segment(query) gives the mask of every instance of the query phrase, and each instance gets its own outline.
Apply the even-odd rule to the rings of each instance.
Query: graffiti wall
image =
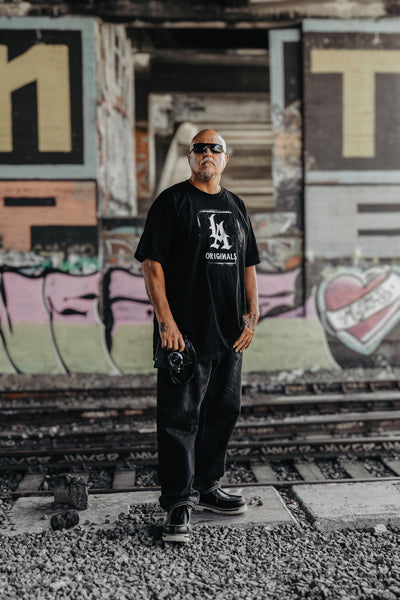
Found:
[[[138,264],[133,257],[145,220],[137,214],[137,193],[149,203],[163,166],[155,161],[154,146],[157,135],[173,123],[169,136],[173,139],[178,118],[195,126],[202,124],[197,107],[208,106],[201,119],[215,116],[233,150],[224,185],[241,195],[240,184],[249,181],[248,169],[253,168],[253,187],[244,186],[261,255],[258,276],[261,318],[254,341],[245,355],[244,370],[255,371],[386,366],[399,364],[400,325],[399,206],[400,171],[398,167],[400,67],[400,28],[396,20],[367,21],[305,20],[302,31],[273,31],[269,37],[271,123],[265,94],[252,98],[230,99],[229,110],[220,114],[221,97],[204,94],[154,94],[150,102],[150,127],[135,130],[131,48],[123,27],[85,18],[31,18],[0,20],[0,358],[0,373],[57,373],[92,372],[113,374],[152,372],[152,311]],[[256,148],[257,165],[246,163],[244,140]],[[226,121],[226,112],[239,115],[236,127]],[[272,146],[272,184],[269,169]],[[262,179],[256,175],[266,166]]]
[[[151,331],[153,320],[153,312],[145,291],[144,281],[140,274],[136,274],[124,268],[116,267],[107,270],[105,275],[98,271],[91,274],[72,274],[46,268],[41,274],[26,274],[20,269],[6,268],[0,275],[0,337],[2,349],[0,356],[0,372],[74,372],[125,373],[147,371],[151,369]],[[285,274],[271,275],[259,274],[259,289],[262,326],[272,317],[277,317],[277,321],[295,322],[303,313],[299,283],[300,270],[294,269]],[[257,361],[257,365],[268,368],[267,355],[264,351]],[[261,329],[257,344],[262,344],[263,333]],[[259,351],[255,347],[253,359]]]
[[[400,112],[397,99],[400,89],[400,26],[396,20],[385,19],[377,23],[366,21],[305,21],[303,25],[304,38],[305,160],[305,206],[307,273],[309,286],[313,288],[315,304],[330,354],[338,366],[376,366],[399,365],[399,343],[400,339],[398,299],[399,295],[398,265],[400,252],[398,220],[400,172],[397,159],[399,139],[397,133],[400,122]]]
[[[0,132],[0,341],[0,372],[35,373],[97,372],[114,374],[152,371],[151,333],[153,316],[138,263],[132,258],[145,221],[136,216],[136,186],[141,196],[150,199],[151,173],[147,167],[152,150],[147,130],[136,132],[137,161],[133,138],[133,76],[129,45],[122,27],[98,23],[91,19],[37,19],[0,20],[0,65],[6,84],[0,94],[0,113],[3,117]],[[290,76],[283,86],[282,110],[284,129],[274,137],[275,160],[284,159],[275,171],[274,182],[279,193],[273,198],[268,180],[253,201],[252,218],[260,248],[262,261],[258,272],[261,320],[255,342],[244,359],[247,371],[332,365],[328,355],[321,360],[318,343],[324,344],[314,306],[304,295],[301,187],[299,165],[301,146],[300,95]],[[254,109],[260,122],[245,134],[255,139],[258,151],[271,144],[268,108],[260,99],[231,100],[231,106],[243,120],[243,105],[254,120]],[[238,168],[232,168],[230,178],[240,173],[240,146],[228,127],[225,137],[234,147]],[[277,67],[281,76],[293,62],[299,43],[297,37],[291,53],[283,52],[289,61],[281,60]],[[214,115],[216,98],[203,102]],[[302,343],[301,359],[293,343],[293,336]],[[227,186],[235,190],[239,182],[228,180]],[[311,321],[304,327],[306,310]],[[186,104],[177,104],[179,114]]]
[[[133,76],[129,45],[123,26],[102,24],[93,18],[0,18],[0,235],[0,372],[68,372],[75,371],[120,372],[113,353],[125,355],[118,345],[118,327],[125,314],[123,305],[144,296],[142,279],[126,271],[132,286],[127,295],[126,288],[116,291],[116,274],[104,274],[103,265],[131,267],[134,242],[127,233],[128,227],[111,229],[105,224],[105,234],[101,236],[102,217],[136,215],[136,190],[134,170],[133,99]]]

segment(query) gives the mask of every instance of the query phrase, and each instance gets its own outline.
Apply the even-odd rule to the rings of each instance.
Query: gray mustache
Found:
[[[210,158],[206,157],[204,158],[200,161],[200,165],[205,164],[203,163],[209,162],[215,166],[215,162]]]

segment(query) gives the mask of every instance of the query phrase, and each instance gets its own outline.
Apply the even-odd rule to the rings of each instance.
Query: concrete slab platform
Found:
[[[18,498],[10,512],[10,527],[0,530],[1,535],[14,535],[24,533],[39,533],[50,529],[50,519],[55,514],[72,508],[64,504],[56,504],[51,497],[30,497]],[[159,493],[154,492],[142,492],[138,493],[125,493],[89,495],[89,509],[78,511],[81,525],[87,521],[100,528],[113,526],[120,513],[128,513],[131,504],[145,502],[144,498],[139,500],[138,496],[146,494],[147,502],[158,502]]]
[[[255,487],[235,488],[223,488],[228,492],[242,494],[246,500],[248,507],[248,511],[240,515],[233,516],[221,515],[207,511],[198,512],[194,511],[193,518],[193,526],[205,524],[219,526],[223,525],[228,526],[250,528],[258,525],[267,526],[272,528],[281,525],[290,525],[299,526],[298,522],[287,508],[283,500],[275,488],[271,486],[253,486]],[[257,503],[259,498],[262,504]]]
[[[325,531],[350,528],[355,529],[363,529],[378,524],[390,524],[400,526],[400,494],[397,487],[388,482],[376,482],[354,483],[343,483],[315,484],[292,486],[294,496],[303,507],[314,526],[321,531]]]
[[[193,512],[193,527],[206,524],[210,526],[236,526],[249,528],[258,525],[268,526],[272,528],[284,524],[298,526],[298,522],[286,507],[284,502],[274,487],[262,487],[228,488],[233,493],[242,493],[246,499],[248,506],[248,512],[235,516],[226,516],[208,512]],[[113,525],[121,513],[128,514],[130,505],[149,504],[158,504],[159,492],[155,491],[120,493],[89,495],[89,508],[79,512],[80,524],[84,525],[87,520],[97,528],[107,528]],[[10,513],[10,526],[0,530],[0,534],[11,536],[26,533],[39,533],[49,529],[51,516],[69,508],[64,505],[56,505],[51,497],[27,497],[18,499],[15,503]]]

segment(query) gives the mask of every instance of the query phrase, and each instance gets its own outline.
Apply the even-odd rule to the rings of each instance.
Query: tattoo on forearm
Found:
[[[256,314],[252,313],[249,314],[249,315],[244,318],[244,322],[245,326],[246,326],[254,332],[255,331],[256,323],[256,318],[257,320]]]
[[[165,322],[161,322],[159,326],[160,330],[160,332],[166,332],[167,330],[167,328]]]

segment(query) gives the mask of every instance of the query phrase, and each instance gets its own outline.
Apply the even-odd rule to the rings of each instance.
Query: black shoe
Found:
[[[208,510],[216,513],[230,515],[242,514],[248,510],[247,506],[243,497],[239,495],[231,494],[219,488],[217,488],[205,494],[200,494],[199,502],[196,506],[196,509],[201,511]]]
[[[191,506],[183,505],[172,509],[168,512],[167,521],[163,527],[162,540],[168,542],[188,542],[190,538],[191,527],[190,523],[191,511],[192,510]]]

